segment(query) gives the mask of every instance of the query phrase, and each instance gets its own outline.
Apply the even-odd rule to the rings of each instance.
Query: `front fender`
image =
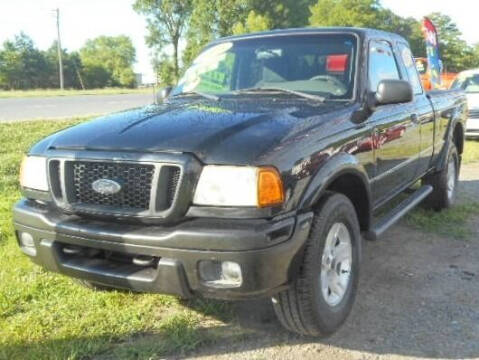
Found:
[[[352,175],[360,180],[367,194],[367,199],[370,205],[371,194],[369,178],[363,165],[359,163],[358,159],[353,155],[346,153],[340,153],[333,156],[324,163],[320,167],[312,179],[304,192],[299,205],[299,210],[311,209],[318,201],[331,184],[342,175]]]

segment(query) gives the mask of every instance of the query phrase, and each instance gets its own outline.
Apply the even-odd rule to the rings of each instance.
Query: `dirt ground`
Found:
[[[275,318],[269,302],[263,301],[239,303],[236,307],[238,320],[244,329],[253,329],[252,334],[241,338],[233,337],[223,343],[204,347],[188,358],[203,359],[292,359],[296,360],[321,359],[398,359],[416,358],[449,359],[479,358],[479,220],[476,216],[470,223],[475,235],[465,240],[450,239],[414,230],[403,225],[396,226],[387,232],[379,242],[364,242],[362,271],[357,299],[351,315],[343,327],[330,338],[321,340],[297,337],[282,330]],[[479,164],[464,166],[461,176],[460,199],[477,198],[479,194]]]

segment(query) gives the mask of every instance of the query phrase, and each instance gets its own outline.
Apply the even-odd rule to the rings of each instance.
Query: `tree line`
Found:
[[[126,36],[109,37],[104,35],[88,41],[79,51],[69,52],[62,48],[62,56],[65,88],[87,89],[109,87],[135,87],[135,75],[133,71],[133,66],[135,59],[135,49],[130,39]],[[50,48],[44,51],[38,49],[31,38],[22,32],[10,40],[5,41],[0,49],[0,88],[8,90],[16,89],[59,88],[59,82],[57,42],[53,42]]]
[[[327,26],[351,26],[375,28],[399,34],[409,40],[413,52],[416,57],[426,57],[426,51],[421,28],[421,22],[411,17],[405,18],[397,15],[380,4],[379,0],[136,0],[133,6],[134,10],[146,17],[148,30],[147,45],[154,50],[155,56],[153,63],[161,81],[166,84],[172,84],[177,81],[182,72],[198,54],[203,46],[217,37],[274,29],[310,26],[316,27]],[[462,39],[462,35],[457,26],[449,16],[434,11],[427,16],[436,24],[439,34],[441,55],[445,69],[453,73],[479,66],[479,45],[470,46]],[[183,40],[187,45],[180,55],[180,45]],[[165,51],[171,46],[173,51]]]
[[[426,57],[426,51],[421,28],[421,22],[413,18],[400,17],[381,5],[379,0],[134,0],[133,9],[146,17],[148,33],[146,43],[153,51],[153,65],[162,84],[174,84],[206,43],[218,37],[280,28],[334,26],[354,26],[375,28],[400,34],[409,40],[415,57]],[[136,82],[133,67],[135,60],[135,49],[129,37],[123,36],[112,37],[102,36],[90,40],[78,51],[69,52],[62,48],[65,88],[134,87]],[[43,51],[38,49],[28,35],[21,33],[0,46],[0,89],[58,88],[59,84],[57,45],[55,41],[49,49]],[[470,46],[462,38],[461,32],[449,16],[436,12],[428,15],[438,28],[441,54],[445,69],[451,73],[479,66],[479,45]],[[180,52],[182,43],[186,47]]]

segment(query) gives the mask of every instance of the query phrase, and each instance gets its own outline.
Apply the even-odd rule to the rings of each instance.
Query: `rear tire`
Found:
[[[359,224],[354,207],[348,198],[341,194],[330,193],[325,196],[316,210],[311,231],[304,250],[303,260],[299,273],[289,289],[281,292],[272,298],[273,307],[279,320],[286,329],[304,335],[321,337],[329,335],[336,331],[344,322],[352,309],[358,285],[361,248],[361,241]]]
[[[452,141],[448,151],[448,155],[445,167],[440,171],[427,176],[423,180],[423,184],[431,185],[433,188],[433,192],[427,197],[423,203],[424,207],[438,211],[449,208],[454,205],[456,199],[460,160],[457,149],[454,143]]]

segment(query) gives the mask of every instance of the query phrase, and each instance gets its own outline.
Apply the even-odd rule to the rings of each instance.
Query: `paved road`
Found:
[[[0,99],[0,122],[30,120],[30,119],[63,118],[78,116],[97,115],[147,105],[153,102],[153,94],[121,94],[119,95],[80,95],[74,96],[40,97],[10,98]]]

